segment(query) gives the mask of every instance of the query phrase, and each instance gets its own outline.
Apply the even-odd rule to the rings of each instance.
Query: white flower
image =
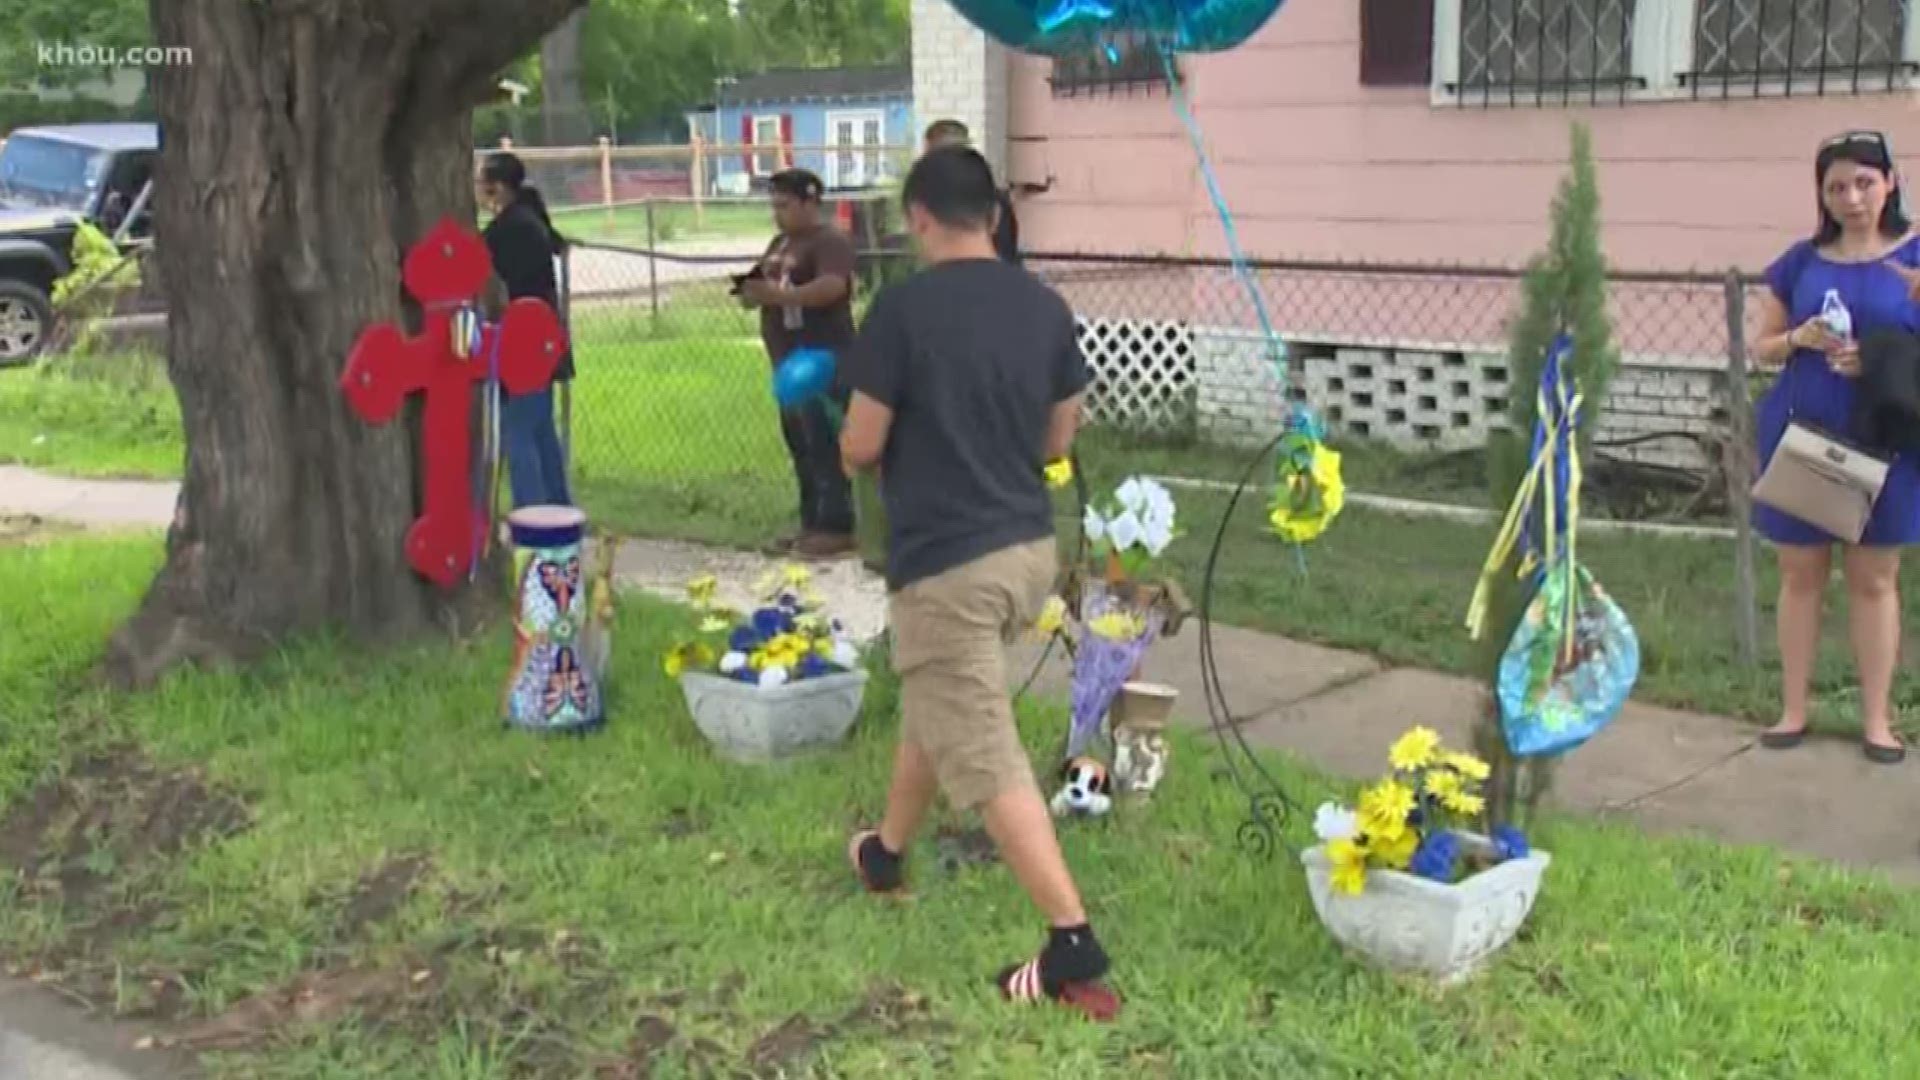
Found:
[[[1175,503],[1169,492],[1158,483],[1147,481],[1148,490],[1144,515],[1149,525],[1162,524],[1171,532],[1175,517]]]
[[[770,666],[761,672],[758,683],[761,688],[769,689],[783,686],[789,682],[789,671],[783,666]]]
[[[719,662],[719,670],[722,674],[731,675],[736,673],[746,666],[748,662],[748,658],[746,654],[735,650],[724,655]]]
[[[1142,526],[1140,520],[1131,509],[1123,512],[1108,523],[1107,532],[1115,550],[1124,550],[1134,546],[1141,538]]]
[[[1326,801],[1317,808],[1314,824],[1314,831],[1321,841],[1330,842],[1352,838],[1358,831],[1358,815],[1353,811]]]
[[[1156,558],[1160,556],[1173,539],[1169,524],[1149,519],[1143,528],[1143,542],[1150,555]]]
[[[858,665],[860,657],[858,647],[850,640],[842,638],[835,641],[830,659],[835,664],[844,668],[852,668]]]
[[[1098,511],[1093,506],[1088,506],[1083,517],[1083,529],[1089,543],[1097,543],[1104,539],[1106,531],[1106,522]]]
[[[1122,508],[1138,513],[1145,509],[1149,495],[1148,482],[1136,477],[1132,477],[1125,481],[1117,490],[1115,496]]]

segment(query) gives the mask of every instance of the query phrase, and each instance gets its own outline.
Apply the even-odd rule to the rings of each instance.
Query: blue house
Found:
[[[688,124],[714,152],[707,154],[707,182],[712,194],[743,195],[759,189],[766,176],[788,167],[806,168],[818,174],[830,190],[852,190],[871,187],[897,176],[899,165],[884,148],[912,145],[918,138],[913,116],[911,68],[903,66],[824,69],[781,69],[719,82],[715,100],[685,115]]]

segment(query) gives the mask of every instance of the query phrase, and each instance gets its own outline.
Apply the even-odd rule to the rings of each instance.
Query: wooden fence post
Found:
[[[611,139],[602,135],[598,141],[602,202],[606,213],[607,227],[612,230],[614,212],[614,196],[611,155]]]
[[[1725,306],[1728,334],[1727,369],[1729,413],[1729,432],[1723,467],[1736,540],[1735,563],[1735,629],[1741,662],[1751,673],[1759,668],[1759,619],[1750,491],[1754,478],[1752,411],[1745,336],[1745,283],[1739,269],[1729,271],[1725,283]]]
[[[706,165],[705,142],[703,133],[696,127],[693,133],[692,148],[691,182],[695,229],[700,230],[704,225],[704,192],[706,185]]]

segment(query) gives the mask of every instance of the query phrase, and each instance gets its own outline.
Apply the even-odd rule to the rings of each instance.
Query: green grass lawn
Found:
[[[574,385],[573,440],[578,498],[601,526],[628,533],[751,547],[792,526],[793,483],[768,386],[768,365],[745,313],[705,299],[666,306],[659,317],[627,305],[581,310],[576,318],[581,374]],[[1471,650],[1461,624],[1490,537],[1492,526],[1404,517],[1352,507],[1306,555],[1306,577],[1294,551],[1264,533],[1264,491],[1254,491],[1234,516],[1217,583],[1219,616],[1237,624],[1376,653],[1392,662],[1470,671]],[[1745,672],[1735,652],[1732,544],[1605,534],[1589,537],[1581,553],[1637,625],[1644,645],[1642,699],[1772,722],[1777,705],[1777,669]],[[152,361],[97,358],[66,377],[14,371],[0,376],[0,458],[86,475],[177,476],[181,451],[171,392]],[[1094,488],[1107,490],[1134,471],[1232,477],[1244,467],[1242,456],[1221,451],[1145,449],[1107,433],[1093,432],[1081,449]],[[1843,598],[1836,584],[1817,681],[1816,725],[1827,730],[1854,730],[1857,700],[1846,642]],[[1179,494],[1187,537],[1174,558],[1197,595],[1209,543],[1228,502],[1223,493],[1183,489]],[[1354,486],[1410,466],[1408,456],[1362,447],[1352,451]],[[1920,701],[1920,667],[1910,660],[1900,671],[1896,701]],[[1772,562],[1760,559],[1763,639],[1771,639]],[[1908,573],[1907,626],[1920,626],[1920,586]],[[1905,729],[1920,735],[1911,709]],[[1062,500],[1063,526],[1075,510]]]
[[[555,226],[566,235],[578,240],[644,248],[651,244],[728,239],[769,241],[775,229],[768,204],[758,200],[750,202],[709,202],[696,209],[691,201],[656,202],[651,204],[617,206],[610,210],[597,207],[571,207],[553,211]]]
[[[0,761],[0,959],[19,970],[56,972],[67,994],[225,1042],[211,1062],[217,1077],[466,1080],[500,1077],[755,1075],[987,1077],[1900,1076],[1920,1067],[1909,999],[1920,956],[1920,896],[1870,878],[1777,855],[1554,818],[1535,833],[1555,859],[1529,926],[1480,981],[1442,995],[1346,960],[1316,924],[1296,863],[1250,861],[1233,843],[1242,805],[1196,738],[1177,738],[1169,783],[1149,809],[1063,829],[1063,843],[1110,948],[1130,1012],[1106,1028],[998,1004],[984,980],[1038,943],[1035,919],[1003,868],[971,862],[973,822],[943,817],[912,860],[917,899],[894,905],[860,896],[843,865],[846,831],[879,810],[893,731],[891,685],[881,678],[846,749],[781,769],[728,766],[709,752],[657,664],[669,609],[629,597],[620,611],[611,726],[587,741],[544,741],[500,730],[495,707],[509,643],[498,631],[463,644],[369,654],[323,641],[294,646],[249,675],[182,673],[150,696],[118,697],[92,686],[88,668],[160,559],[156,539],[140,538],[0,546],[0,697],[10,724]],[[1028,705],[1022,719],[1031,746],[1055,746],[1063,716],[1054,705]],[[1334,788],[1282,764],[1287,788],[1310,808]]]

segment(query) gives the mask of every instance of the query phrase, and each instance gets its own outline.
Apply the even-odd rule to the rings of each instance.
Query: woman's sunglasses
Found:
[[[1834,136],[1820,143],[1820,150],[1846,145],[1866,145],[1878,147],[1884,151],[1888,144],[1883,133],[1872,131],[1855,131]]]

